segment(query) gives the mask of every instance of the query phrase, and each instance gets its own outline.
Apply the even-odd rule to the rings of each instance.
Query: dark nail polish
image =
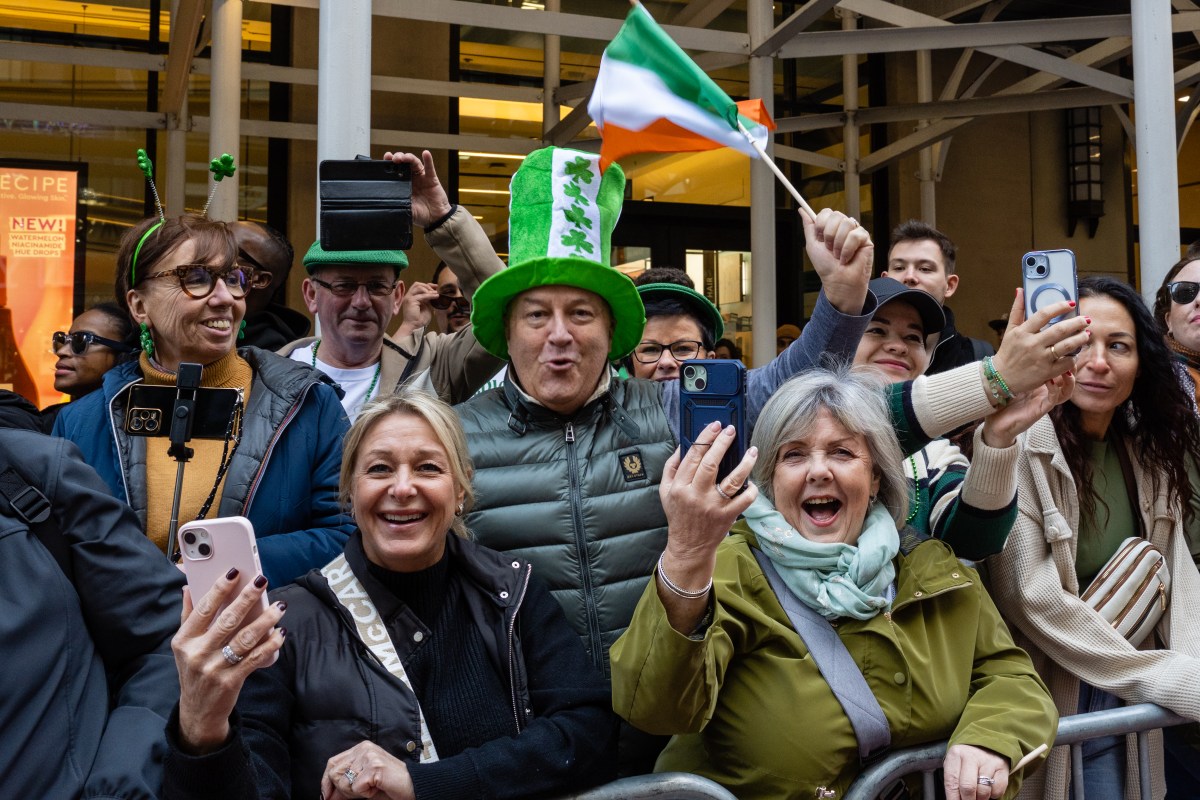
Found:
[[[287,607],[287,603],[284,601],[280,601],[276,604],[280,612],[286,611]]]
[[[287,633],[287,629],[285,627],[281,626],[278,629],[281,635],[281,636],[286,638]]]
[[[262,575],[258,575],[255,579],[253,583],[256,588],[260,588],[264,587],[267,583],[267,579]]]
[[[227,580],[234,580],[240,572],[235,566],[227,572],[225,576]]]

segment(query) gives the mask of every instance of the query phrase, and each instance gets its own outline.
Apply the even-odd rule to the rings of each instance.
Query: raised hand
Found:
[[[1049,325],[1050,320],[1067,313],[1076,305],[1073,301],[1062,301],[1045,307],[1026,320],[1024,314],[1023,290],[1018,289],[1009,317],[1009,323],[999,350],[991,361],[1014,395],[1021,395],[1072,369],[1074,365],[1072,354],[1084,346],[1091,335],[1087,329],[1091,319],[1080,316]]]
[[[410,166],[412,178],[412,222],[421,227],[426,227],[448,215],[453,208],[438,178],[431,153],[425,149],[420,156],[410,153],[389,151],[384,154],[384,159],[399,163],[405,163]]]
[[[840,212],[825,207],[813,219],[801,212],[806,242],[806,250],[821,280],[827,300],[842,313],[856,315],[861,313],[874,260],[874,246],[868,233],[857,221]]]

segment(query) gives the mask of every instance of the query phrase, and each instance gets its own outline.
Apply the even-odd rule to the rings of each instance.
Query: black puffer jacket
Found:
[[[49,520],[39,525],[45,540],[2,499],[0,503],[0,780],[7,797],[67,799],[82,798],[153,798],[159,796],[166,742],[162,732],[169,712],[180,696],[170,639],[179,625],[183,578],[144,535],[131,509],[110,495],[108,488],[71,443],[32,432],[0,430],[0,470],[12,466],[26,485],[42,491],[52,507]],[[65,571],[42,543],[57,540],[66,546]]]
[[[512,692],[512,735],[428,764],[419,764],[421,736],[415,695],[381,665],[359,640],[354,622],[319,571],[313,571],[294,585],[272,593],[272,599],[287,601],[287,639],[277,664],[251,675],[238,701],[242,729],[224,749],[203,758],[188,758],[174,748],[168,761],[167,798],[283,798],[316,796],[327,759],[367,739],[406,761],[420,798],[526,798],[562,794],[613,778],[616,721],[607,685],[591,665],[557,605],[524,562],[450,535],[446,549],[463,580],[466,605],[488,648],[488,658]],[[430,631],[369,573],[359,532],[346,544],[346,559],[382,617],[400,660],[406,661]]]

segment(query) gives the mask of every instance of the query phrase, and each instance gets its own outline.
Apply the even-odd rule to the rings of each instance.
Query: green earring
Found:
[[[148,357],[152,357],[155,349],[154,343],[150,329],[147,323],[144,322],[140,324],[140,330],[139,339],[141,347]]]
[[[239,341],[244,340],[246,336],[245,331],[247,324],[245,320],[243,319],[240,324],[239,331],[237,338]]]

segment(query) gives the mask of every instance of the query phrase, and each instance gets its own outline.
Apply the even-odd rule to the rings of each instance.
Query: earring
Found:
[[[140,325],[139,339],[141,348],[149,358],[153,355],[155,348],[149,325],[143,321]]]
[[[869,496],[869,501],[870,505],[875,503],[877,498],[877,494],[873,493]]]
[[[457,511],[457,515],[461,517],[464,511],[465,503],[460,503],[458,506]]]
[[[247,324],[245,320],[243,319],[240,324],[239,331],[237,338],[240,341],[245,339],[245,331]]]

